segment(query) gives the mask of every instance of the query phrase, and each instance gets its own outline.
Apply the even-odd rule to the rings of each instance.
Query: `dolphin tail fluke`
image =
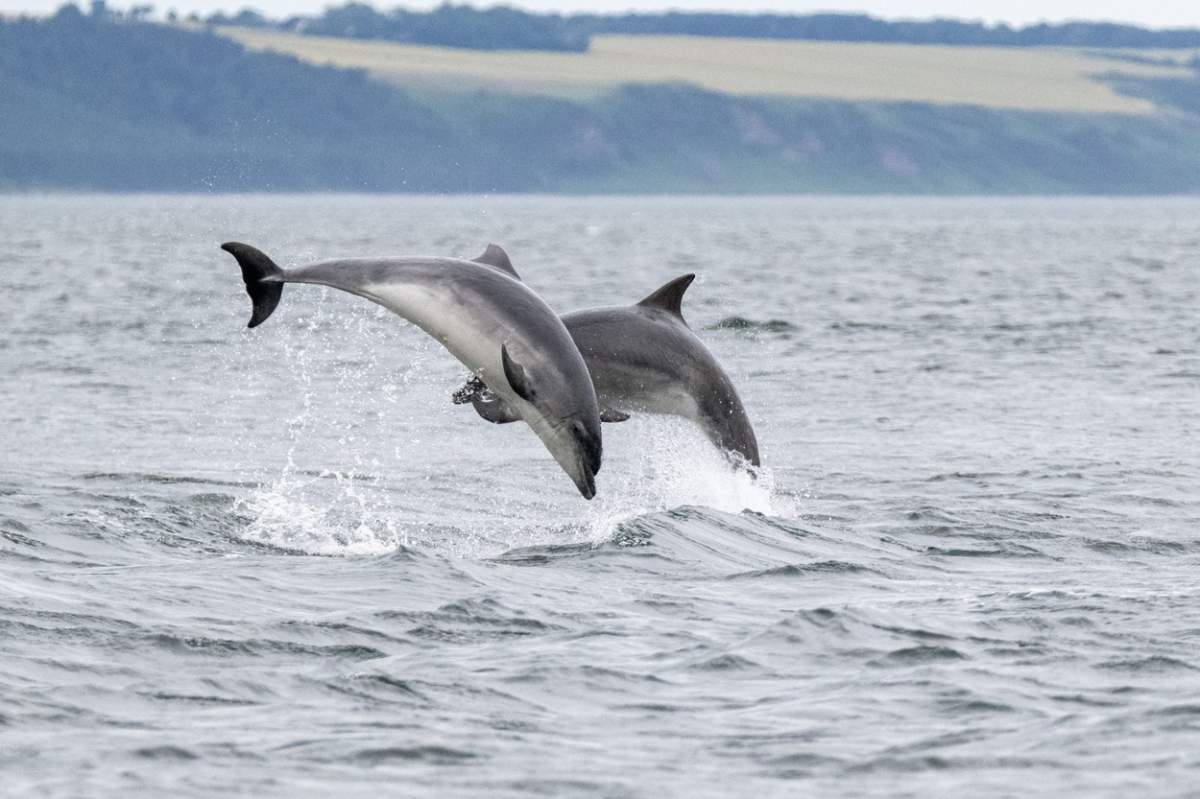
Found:
[[[251,246],[236,242],[227,242],[220,247],[235,257],[241,268],[246,290],[252,301],[253,308],[248,327],[253,328],[265,321],[276,308],[280,300],[283,287],[283,272],[266,254]]]

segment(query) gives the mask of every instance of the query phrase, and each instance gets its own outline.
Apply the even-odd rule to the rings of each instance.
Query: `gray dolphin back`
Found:
[[[670,282],[635,306],[583,310],[564,315],[563,320],[588,364],[601,408],[682,416],[697,423],[716,447],[757,467],[761,463],[756,437],[743,404],[730,378],[710,351],[685,322],[680,311],[681,296],[695,277],[687,274]]]

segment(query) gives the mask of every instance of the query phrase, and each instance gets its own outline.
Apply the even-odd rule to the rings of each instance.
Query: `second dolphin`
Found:
[[[735,463],[760,466],[759,448],[749,418],[733,384],[713,355],[682,318],[682,298],[695,276],[688,273],[667,283],[635,305],[587,309],[565,314],[562,319],[588,365],[601,408],[602,422],[622,422],[633,412],[680,416],[696,423],[712,443]],[[499,424],[515,421],[521,416],[482,382],[473,379],[453,394],[454,403],[471,403],[481,418]],[[490,245],[484,256],[516,279],[520,279],[501,247]]]

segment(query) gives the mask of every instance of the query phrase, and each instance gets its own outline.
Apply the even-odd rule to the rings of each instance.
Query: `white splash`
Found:
[[[774,476],[768,468],[760,468],[753,475],[744,469],[735,467],[689,422],[663,417],[634,418],[621,426],[605,426],[606,460],[599,478],[598,496],[587,508],[585,523],[590,531],[589,538],[597,542],[610,539],[622,522],[649,513],[666,511],[682,506],[701,506],[729,513],[739,513],[747,510],[775,516]]]
[[[408,534],[385,516],[375,513],[369,492],[357,486],[355,477],[336,474],[324,474],[309,480],[300,480],[289,473],[236,502],[234,510],[252,516],[252,521],[242,533],[243,539],[279,548],[319,555],[377,556],[390,553],[409,544]],[[331,480],[329,487],[317,485]]]
[[[259,475],[258,488],[236,502],[236,512],[249,519],[240,536],[249,541],[317,555],[378,556],[406,548],[458,558],[487,558],[516,547],[599,542],[611,539],[623,521],[684,506],[702,506],[729,513],[749,511],[779,516],[773,473],[762,468],[754,475],[733,467],[694,425],[679,419],[646,416],[604,427],[605,457],[596,500],[584,502],[534,443],[518,456],[488,451],[500,439],[470,414],[445,406],[442,416],[429,417],[459,373],[430,355],[437,345],[412,336],[404,339],[404,361],[375,357],[389,348],[374,340],[391,328],[366,329],[375,319],[364,315],[342,318],[318,306],[306,319],[304,333],[282,339],[279,354],[294,382],[286,407],[286,466]],[[454,457],[427,463],[418,455],[448,451],[472,462],[471,478],[457,479]],[[397,443],[397,430],[421,431]]]
[[[701,506],[733,514],[747,510],[778,516],[773,476],[769,469],[760,469],[755,476],[733,467],[712,445],[686,423],[653,419],[627,425],[629,429],[613,439],[598,497],[588,504],[567,490],[547,502],[527,502],[517,495],[509,503],[493,495],[485,508],[460,507],[409,513],[397,503],[396,485],[386,485],[382,477],[328,472],[310,476],[296,474],[290,466],[282,474],[237,502],[237,509],[252,519],[241,535],[246,540],[317,555],[380,556],[406,547],[464,559],[490,557],[515,547],[589,542],[600,543],[611,539],[622,523],[645,514],[667,511],[683,506]],[[520,479],[509,487],[522,493],[531,490]]]

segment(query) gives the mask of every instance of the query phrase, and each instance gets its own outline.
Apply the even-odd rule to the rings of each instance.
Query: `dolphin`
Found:
[[[333,287],[372,300],[408,320],[442,343],[507,409],[514,419],[524,419],[587,500],[595,496],[595,475],[601,467],[602,441],[597,399],[585,361],[561,320],[537,294],[492,262],[497,260],[492,249],[475,261],[436,257],[362,258],[325,261],[284,271],[262,252],[246,244],[230,242],[221,246],[238,261],[253,308],[248,326],[253,328],[265,321],[279,304],[284,283],[310,283]]]
[[[755,434],[738,393],[721,365],[683,319],[681,307],[683,295],[696,276],[688,273],[668,282],[635,305],[578,310],[561,317],[588,366],[600,405],[602,422],[627,421],[631,412],[680,416],[696,423],[716,447],[734,460],[757,467],[761,461]],[[475,378],[454,393],[452,400],[457,404],[471,403],[481,417],[498,425],[521,418],[503,396]],[[504,251],[492,244],[484,255],[519,279]]]

